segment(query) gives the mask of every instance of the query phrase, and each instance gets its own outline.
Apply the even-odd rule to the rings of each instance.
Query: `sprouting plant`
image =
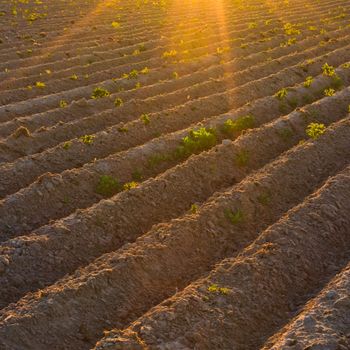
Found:
[[[167,154],[153,154],[148,160],[148,165],[150,168],[154,168],[155,167],[159,164],[163,162],[167,161],[171,159],[171,156]]]
[[[177,55],[177,51],[175,50],[168,50],[170,51],[166,51],[162,54],[162,58],[166,59],[167,58],[175,57]]]
[[[135,89],[138,89],[142,87],[140,86],[142,86],[140,82],[137,82],[135,85]]]
[[[235,161],[236,165],[240,167],[246,166],[249,160],[249,155],[248,151],[244,150],[242,150],[236,154]]]
[[[93,135],[83,135],[85,136],[81,136],[80,139],[81,142],[87,145],[91,145],[93,143],[95,136]]]
[[[123,105],[123,100],[120,98],[116,98],[114,102],[114,105],[117,107],[119,107]]]
[[[74,73],[71,77],[70,75],[70,79],[73,80],[78,80],[78,76],[75,74]]]
[[[275,95],[277,98],[281,100],[287,96],[288,92],[289,91],[285,88],[282,88],[282,89],[278,91]]]
[[[43,88],[47,85],[43,82],[38,81],[38,82],[35,83],[35,87],[39,88]]]
[[[192,204],[190,208],[190,212],[193,214],[197,213],[198,209],[198,205],[196,204]]]
[[[142,52],[146,51],[146,47],[144,43],[139,46],[139,51]]]
[[[188,136],[185,136],[182,140],[181,145],[177,148],[176,153],[178,157],[186,157],[194,153],[200,152],[204,150],[208,149],[212,147],[216,144],[216,137],[214,129],[207,129],[203,127],[197,130],[191,130]]]
[[[235,211],[230,210],[232,209],[226,209],[224,213],[225,213],[226,218],[233,224],[235,224],[235,225],[240,223],[243,222],[243,214],[240,208]]]
[[[287,128],[285,128],[278,130],[278,135],[283,139],[281,140],[288,141],[293,135],[293,131],[289,128],[285,127]]]
[[[326,127],[325,125],[321,123],[317,123],[313,122],[314,123],[311,123],[307,126],[306,131],[307,136],[308,136],[313,139],[317,139],[320,135],[324,134]]]
[[[332,80],[330,86],[336,90],[340,89],[343,85],[343,81],[342,80],[338,75],[334,75],[333,77],[332,75]]]
[[[141,74],[145,74],[143,75],[149,74],[149,70],[150,71],[148,67],[143,68],[140,72]]]
[[[133,79],[137,78],[139,73],[138,72],[136,69],[134,69],[128,74],[129,78],[129,79]]]
[[[122,190],[122,186],[120,184],[118,180],[111,176],[107,175],[102,175],[99,179],[99,181],[96,188],[96,193],[100,194],[104,196],[110,196]]]
[[[66,141],[68,142],[64,142],[63,147],[62,145],[63,149],[65,149],[66,150],[70,148],[72,144],[72,142],[70,141]]]
[[[225,47],[217,47],[216,52],[219,56],[220,55],[224,54],[224,53],[229,51],[230,49],[231,48],[227,46]]]
[[[298,35],[302,32],[299,31],[301,30],[295,29],[296,26],[290,23],[286,23],[283,28],[286,35]]]
[[[128,128],[127,127],[123,125],[123,126],[118,127],[117,130],[120,132],[124,133],[128,132]]]
[[[257,199],[260,204],[264,205],[268,205],[271,200],[271,196],[268,192],[264,192],[259,195],[258,195]]]
[[[178,79],[179,78],[179,74],[178,73],[174,71],[173,74],[172,73],[174,79]]]
[[[120,26],[121,26],[119,22],[115,21],[114,20],[111,24],[113,28],[120,28]]]
[[[106,97],[110,96],[110,92],[107,90],[101,87],[96,87],[93,91],[93,92],[91,96],[94,99]]]
[[[328,65],[328,63],[325,63],[322,67],[322,69],[323,75],[328,76],[334,76],[335,74],[335,70],[333,66]]]
[[[246,115],[248,116],[243,116],[236,119],[237,120],[228,119],[225,121],[221,129],[223,133],[230,135],[234,133],[241,132],[248,129],[254,128],[255,124],[255,118],[250,115]]]
[[[222,294],[226,295],[230,293],[230,289],[226,287],[220,287],[216,284],[212,284],[207,288],[208,292],[213,293]]]
[[[125,190],[129,190],[133,188],[136,188],[138,185],[138,183],[134,181],[126,183],[123,185],[123,189]]]
[[[342,66],[343,68],[348,69],[350,68],[350,62],[346,62],[348,63],[344,63]]]
[[[308,76],[303,84],[305,86],[303,87],[309,88],[311,85],[313,81],[313,77],[312,76]]]
[[[328,88],[324,90],[324,94],[325,96],[329,96],[329,97],[334,95],[335,94],[335,90],[332,88]]]
[[[140,120],[146,125],[148,125],[150,122],[150,118],[149,114],[143,114],[140,116]]]
[[[65,108],[68,104],[65,100],[61,100],[59,103],[59,107],[61,108]]]
[[[248,28],[250,29],[254,29],[257,28],[257,23],[256,22],[252,22],[248,24]]]
[[[137,170],[133,171],[132,175],[132,179],[135,181],[139,182],[143,179],[143,175],[141,170],[139,169],[135,169]]]
[[[296,43],[297,39],[295,38],[290,38],[286,41],[281,43],[280,46],[281,47],[287,47],[291,46]]]

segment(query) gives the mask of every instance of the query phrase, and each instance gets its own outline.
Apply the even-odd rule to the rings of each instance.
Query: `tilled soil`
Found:
[[[319,1],[162,0],[24,1],[20,2],[0,1],[0,350],[156,349],[160,350],[245,349],[350,350],[349,289],[350,239],[350,4],[345,0]]]

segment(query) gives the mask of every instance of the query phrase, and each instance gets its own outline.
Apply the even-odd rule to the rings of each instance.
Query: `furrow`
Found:
[[[349,224],[350,196],[350,167],[328,181],[319,191],[318,191],[261,234],[257,240],[236,257],[225,260],[217,266],[208,276],[193,283],[183,291],[148,312],[123,331],[112,331],[94,349],[155,349],[178,348],[191,349],[195,348],[206,349],[218,348],[227,349],[255,349],[261,344],[262,340],[280,325],[296,304],[301,303],[327,279],[344,266],[350,246]]]

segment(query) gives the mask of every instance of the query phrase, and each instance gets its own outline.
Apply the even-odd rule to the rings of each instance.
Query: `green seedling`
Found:
[[[94,89],[92,95],[90,96],[94,99],[102,98],[110,96],[110,92],[107,90],[101,87],[98,87]]]
[[[288,92],[289,91],[285,88],[282,88],[282,89],[278,91],[275,95],[275,97],[276,97],[281,100],[285,98],[287,96]]]
[[[181,158],[186,157],[194,153],[198,153],[202,151],[210,148],[214,146],[217,141],[214,129],[207,129],[203,127],[201,129],[195,130],[190,131],[189,135],[184,137],[181,142],[181,144],[176,151],[176,155]]]
[[[194,204],[192,204],[190,208],[190,211],[192,214],[196,214],[198,210],[198,205]]]
[[[43,88],[47,85],[43,82],[38,81],[38,82],[35,83],[35,87],[39,88]]]
[[[68,141],[64,143],[62,147],[63,147],[63,149],[67,150],[71,147],[72,143],[71,141]]]
[[[335,90],[332,88],[328,88],[324,90],[324,95],[329,97],[334,95],[335,94]]]
[[[119,181],[111,176],[107,175],[102,175],[99,180],[98,184],[96,188],[96,193],[100,194],[104,196],[110,196],[115,194],[121,191],[122,190],[122,186],[120,185]]]
[[[307,126],[306,131],[307,136],[308,136],[313,139],[317,139],[319,137],[323,134],[324,134],[326,130],[326,126],[324,124],[320,123],[311,123]]]
[[[247,115],[248,116],[243,116],[236,119],[237,120],[228,119],[226,120],[221,129],[224,134],[231,135],[235,133],[238,133],[248,129],[254,128],[255,124],[255,119],[253,116]]]
[[[220,294],[226,295],[230,293],[230,289],[225,287],[220,287],[216,284],[213,284],[209,286],[207,290],[211,293]]]
[[[140,116],[140,120],[146,125],[148,125],[150,122],[150,115],[148,114],[143,114]]]
[[[225,211],[225,215],[226,217],[232,224],[236,225],[243,222],[244,216],[243,218],[243,214],[240,208],[235,211],[230,210],[232,209],[227,209]]]
[[[59,103],[59,107],[61,108],[65,108],[68,104],[65,100],[61,100]]]
[[[120,98],[116,98],[114,102],[114,105],[117,107],[119,107],[123,105],[123,100]]]
[[[313,81],[313,77],[312,76],[308,76],[303,84],[305,86],[303,87],[309,88],[311,85]]]
[[[81,136],[80,139],[81,142],[87,145],[91,145],[94,141],[95,136],[93,135],[83,135],[85,136]]]
[[[132,178],[134,181],[139,182],[143,179],[143,175],[141,170],[140,169],[136,169],[132,174]]]
[[[240,150],[242,151],[238,152],[235,158],[235,162],[237,166],[242,167],[246,166],[248,163],[249,159],[249,155],[248,151],[244,150]]]
[[[138,185],[138,183],[134,181],[126,183],[123,185],[123,189],[125,190],[129,190],[137,187]]]
[[[333,76],[335,75],[335,70],[333,66],[328,65],[328,63],[325,63],[322,67],[322,69],[323,75],[332,77]]]

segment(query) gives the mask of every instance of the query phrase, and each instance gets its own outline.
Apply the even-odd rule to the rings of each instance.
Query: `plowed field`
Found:
[[[0,0],[0,350],[256,350],[350,350],[350,2],[341,0]]]

